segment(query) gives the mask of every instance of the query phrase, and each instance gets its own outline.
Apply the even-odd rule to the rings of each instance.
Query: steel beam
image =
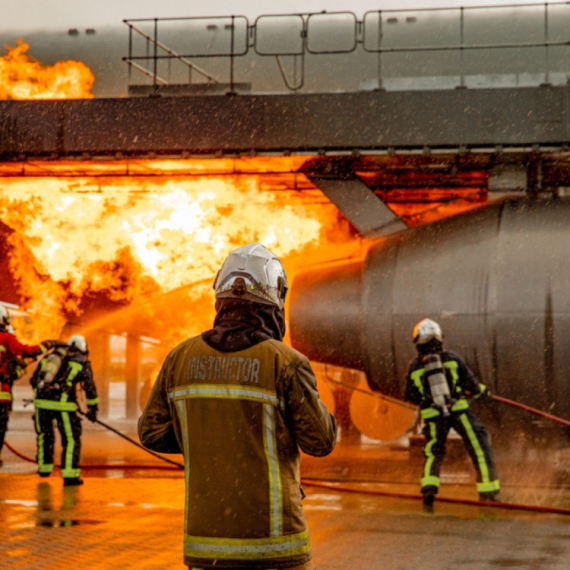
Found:
[[[568,86],[542,86],[538,87],[395,92],[389,91],[317,94],[168,97],[52,101],[0,101],[0,159],[18,159],[24,157],[53,157],[103,155],[147,156],[185,152],[200,154],[263,152],[332,152],[344,149],[380,149],[471,148],[501,146],[517,146],[564,145],[570,141],[569,100]]]

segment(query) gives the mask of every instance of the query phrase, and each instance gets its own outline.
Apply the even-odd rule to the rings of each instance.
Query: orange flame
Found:
[[[12,250],[11,267],[29,308],[51,318],[52,332],[43,331],[43,336],[59,334],[67,316],[82,313],[86,299],[95,297],[138,306],[120,316],[122,326],[133,319],[144,320],[144,334],[149,335],[149,326],[163,331],[152,336],[180,338],[210,327],[213,314],[212,282],[221,264],[231,250],[252,241],[261,242],[285,260],[319,243],[337,222],[335,207],[321,204],[307,204],[293,192],[261,191],[258,176],[235,178],[228,176],[192,179],[179,177],[39,178],[3,178],[0,194],[0,218],[13,232],[8,239]],[[149,299],[158,299],[146,305]]]
[[[0,58],[0,100],[5,99],[66,99],[93,98],[92,90],[95,78],[89,67],[81,62],[72,60],[56,62],[53,66],[46,65],[26,54],[30,46],[20,39],[17,46],[13,47],[6,46],[7,54]]]

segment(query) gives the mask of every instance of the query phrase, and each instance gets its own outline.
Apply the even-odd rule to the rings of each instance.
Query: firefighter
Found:
[[[86,416],[92,422],[96,421],[99,401],[94,381],[85,338],[80,335],[72,335],[67,344],[42,358],[31,379],[34,395],[35,412],[34,417],[37,436],[37,452],[38,474],[42,477],[49,477],[54,467],[53,459],[55,442],[53,424],[55,418],[62,441],[61,472],[65,486],[83,485],[83,481],[80,477],[81,422],[77,412],[77,392],[81,387],[85,392],[88,409]]]
[[[479,383],[471,371],[456,353],[443,350],[442,331],[438,323],[429,319],[424,319],[414,326],[413,339],[417,349],[417,356],[410,364],[407,377],[405,400],[420,406],[424,425],[423,431],[426,441],[424,449],[425,461],[421,487],[424,505],[432,506],[440,485],[440,471],[446,450],[446,440],[451,428],[455,429],[462,438],[477,472],[477,489],[481,501],[498,501],[500,486],[490,444],[487,429],[470,409],[467,397],[471,396],[477,400],[482,400],[490,397],[490,390],[483,384]]]
[[[26,364],[20,359],[27,358],[34,358],[59,345],[62,341],[52,340],[43,341],[40,345],[26,345],[19,342],[10,323],[11,318],[5,306],[0,305],[0,455],[3,447],[5,436],[8,426],[9,415],[12,403],[12,383],[22,375],[22,368]],[[3,462],[0,458],[0,467]]]
[[[251,243],[230,253],[215,279],[216,315],[213,328],[180,344],[167,356],[138,425],[140,440],[147,448],[166,453],[183,453],[186,467],[186,505],[184,531],[184,561],[190,568],[211,569],[312,569],[309,535],[301,503],[303,492],[300,486],[300,449],[309,455],[325,456],[333,450],[336,440],[336,422],[319,398],[315,377],[308,359],[282,342],[285,331],[284,303],[287,290],[287,278],[281,262],[261,244]]]

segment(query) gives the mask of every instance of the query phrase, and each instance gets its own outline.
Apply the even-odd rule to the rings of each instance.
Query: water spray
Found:
[[[443,497],[438,497],[438,502],[490,508],[497,508],[542,513],[549,513],[570,516],[570,509],[546,506],[498,502],[491,502]],[[183,469],[184,465],[145,448],[134,440],[101,420],[95,420],[99,425],[123,438],[139,448],[163,461],[172,465],[174,467],[146,465],[83,465],[83,468],[92,469],[163,469],[174,470]],[[422,495],[409,493],[402,493],[342,486],[328,480],[317,480],[310,478],[300,479],[303,485],[328,489],[333,491],[416,500],[422,499]],[[501,403],[512,406],[532,414],[540,416],[570,428],[570,421],[500,396],[491,395],[492,399]],[[37,461],[21,453],[6,441],[5,445],[12,453],[28,462],[37,463]],[[335,380],[336,383],[353,390],[357,389]],[[82,416],[87,416],[84,412],[78,409],[77,412]],[[32,402],[32,400],[25,400],[25,406]],[[368,394],[373,397],[378,396],[375,392]]]

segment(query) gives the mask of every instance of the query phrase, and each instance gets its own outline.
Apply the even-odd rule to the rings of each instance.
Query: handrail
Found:
[[[511,4],[411,9],[369,10],[359,20],[352,11],[294,13],[290,14],[269,14],[258,16],[251,25],[247,17],[239,15],[206,17],[158,18],[144,18],[123,20],[129,27],[129,56],[122,58],[128,65],[152,78],[154,84],[168,85],[168,81],[157,79],[158,61],[177,60],[198,73],[209,82],[222,84],[220,80],[193,63],[189,58],[229,58],[229,93],[233,93],[236,82],[235,58],[247,56],[252,48],[257,56],[274,58],[285,87],[295,93],[305,85],[305,56],[348,54],[358,50],[378,55],[376,75],[379,89],[383,88],[382,54],[434,52],[457,52],[460,56],[458,66],[461,88],[465,87],[464,53],[470,51],[512,49],[545,48],[543,65],[544,83],[548,83],[551,66],[549,48],[570,46],[570,38],[552,41],[549,33],[550,13],[557,8],[568,7],[570,12],[570,2],[538,2],[526,4]],[[542,27],[543,41],[517,41],[483,43],[467,42],[465,37],[466,17],[476,11],[507,9],[511,11],[533,9],[538,8],[543,11],[525,12],[525,17],[535,18],[530,23]],[[458,16],[458,20],[451,19],[452,28],[447,33],[458,34],[458,42],[444,45],[408,45],[393,47],[382,43],[385,39],[385,24],[391,24],[389,16],[396,14],[426,14],[443,12]],[[165,22],[192,22],[200,26],[205,23],[204,30],[217,27],[220,21],[227,22],[224,28],[230,32],[223,37],[223,49],[215,53],[209,51],[210,43],[205,43],[193,53],[182,53],[171,48],[158,39],[159,24]],[[271,31],[279,28],[279,18],[296,18],[298,22],[281,36],[282,43],[274,51],[261,46],[261,41],[266,46],[271,39]],[[300,77],[292,83],[281,58],[301,57]],[[147,54],[143,55],[133,53],[132,36],[133,30],[147,42]],[[320,25],[316,27],[318,39],[314,40],[317,49],[311,43],[311,24],[318,21]],[[154,24],[154,34],[147,34],[138,27],[139,23]],[[148,45],[154,46],[154,53],[149,53]],[[265,25],[269,31],[260,33]],[[141,62],[150,63],[145,69]],[[191,73],[188,83],[192,83]],[[543,12],[542,23],[539,17]],[[321,40],[326,37],[326,44]]]
[[[123,58],[123,61],[126,61],[132,67],[141,72],[145,75],[152,78],[156,79],[156,82],[164,85],[168,85],[167,81],[159,76],[155,76],[153,73],[144,67],[134,62],[128,60],[128,58]]]
[[[130,55],[121,59],[127,62],[131,62],[134,60],[141,59],[145,60],[150,59],[161,59],[165,58],[170,59],[174,58],[185,64],[194,71],[196,71],[211,82],[215,83],[219,83],[219,80],[209,74],[204,70],[197,66],[192,62],[187,60],[187,56],[179,54],[170,49],[169,47],[145,33],[134,26],[129,26],[131,30],[133,30],[144,38],[157,46],[168,54],[167,56],[160,56],[156,55],[139,57]],[[132,51],[132,45],[129,45],[130,51]]]

